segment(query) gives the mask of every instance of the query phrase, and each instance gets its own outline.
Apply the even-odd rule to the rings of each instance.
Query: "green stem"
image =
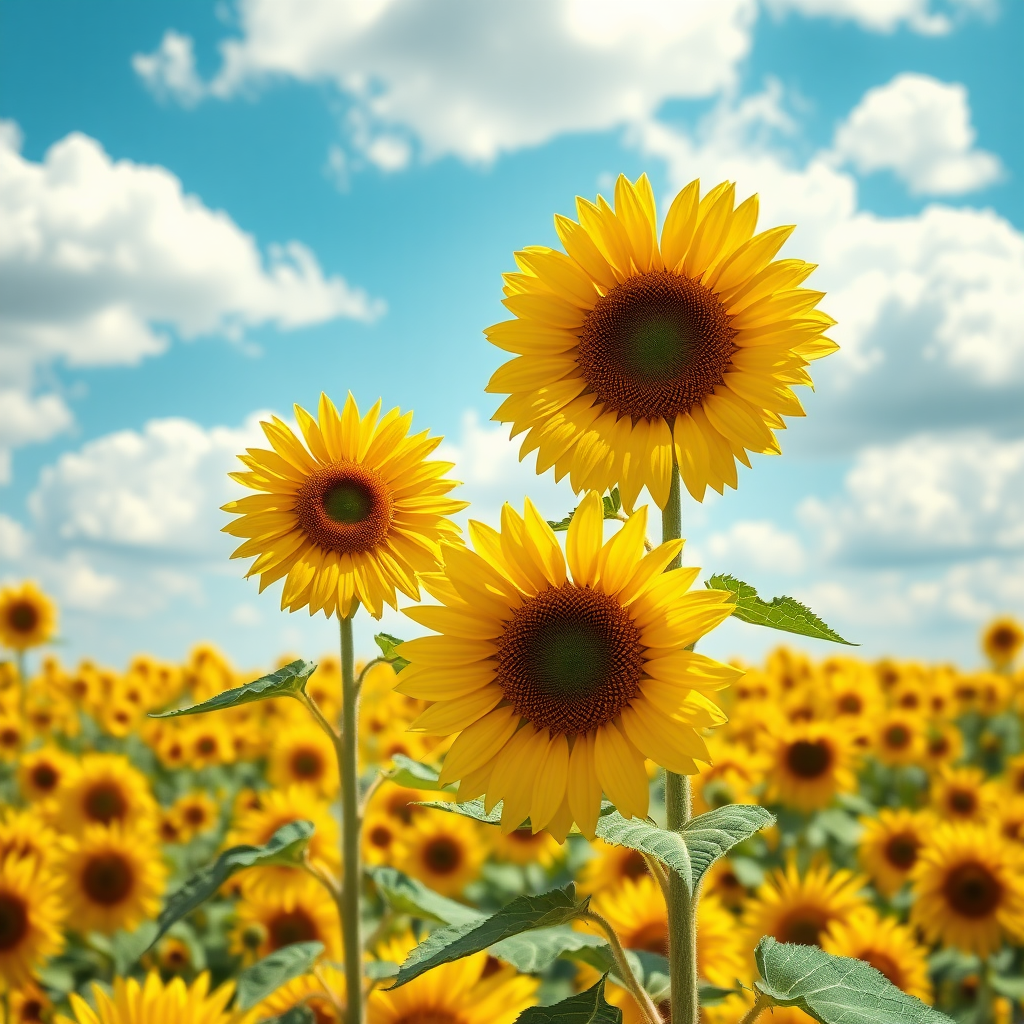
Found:
[[[361,820],[358,787],[358,741],[357,737],[358,695],[354,669],[354,645],[351,615],[340,620],[342,684],[342,728],[339,763],[341,785],[343,878],[342,885],[342,925],[347,1001],[346,1024],[361,1024],[364,1018],[360,900],[361,879],[360,846]]]
[[[698,894],[690,892],[687,881],[674,871],[670,871],[668,883],[668,916],[671,992],[671,1019],[674,1024],[697,1024],[699,1017],[699,996],[697,971],[696,924]],[[666,771],[665,781],[667,822],[669,830],[680,831],[693,814],[690,781],[688,777]],[[674,464],[669,498],[662,513],[662,542],[680,538],[682,530],[680,481],[678,466]],[[680,555],[667,567],[672,570],[682,564]]]
[[[759,994],[754,1004],[751,1008],[742,1018],[738,1024],[753,1024],[757,1019],[765,1008],[770,1005],[769,1001],[763,994]]]
[[[598,913],[589,910],[580,915],[585,920],[593,921],[604,931],[606,936],[621,979],[636,1001],[646,1024],[663,1024],[661,1016],[649,993],[642,986],[633,973],[617,934],[609,922]]]

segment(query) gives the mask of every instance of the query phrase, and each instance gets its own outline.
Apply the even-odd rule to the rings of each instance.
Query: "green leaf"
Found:
[[[390,781],[407,788],[438,791],[445,788],[439,781],[438,772],[429,766],[414,760],[402,754],[394,754],[392,758],[393,768],[382,771],[382,775]]]
[[[895,986],[873,967],[863,961],[831,955],[816,947],[792,944],[780,944],[772,936],[764,936],[755,949],[755,957],[761,976],[753,985],[775,1005],[798,1007],[822,1024],[952,1024],[951,1019]]]
[[[557,959],[567,953],[574,953],[589,948],[608,947],[605,939],[597,935],[575,930],[566,925],[534,929],[502,940],[488,949],[492,955],[512,965],[521,973],[538,973],[545,970]]]
[[[622,506],[618,487],[614,487],[609,494],[603,497],[603,518],[606,520],[619,518]],[[579,506],[577,506],[570,514],[560,521],[546,521],[554,532],[566,532]]]
[[[397,976],[399,969],[399,965],[391,961],[377,960],[371,960],[364,963],[364,973],[367,978],[375,981],[393,978]]]
[[[258,866],[294,866],[301,863],[303,853],[314,831],[312,822],[301,820],[288,823],[279,828],[265,846],[240,845],[224,851],[214,863],[200,870],[169,898],[158,918],[156,931],[138,951],[135,959],[149,948],[177,921],[186,916],[216,892],[226,880],[240,870]]]
[[[569,997],[556,1004],[544,1007],[535,1006],[526,1009],[517,1017],[516,1024],[622,1024],[623,1016],[621,1009],[610,1004],[605,1000],[604,993],[606,978],[602,977],[594,986],[587,990]]]
[[[418,806],[455,813],[485,823],[495,825],[500,824],[502,809],[502,801],[497,803],[490,813],[486,812],[483,799],[477,798],[463,802],[428,801],[416,802]]]
[[[440,929],[432,933],[410,953],[400,970],[395,987],[399,987],[437,966],[454,961],[492,946],[510,937],[532,929],[565,924],[579,916],[589,906],[589,898],[577,903],[574,884],[570,883],[565,888],[553,890],[540,895],[525,895],[516,898],[495,914],[480,921],[470,921]]]
[[[260,1024],[316,1024],[316,1018],[312,1009],[306,1005],[300,1004],[290,1009],[283,1014],[269,1018],[264,1019]]]
[[[400,672],[410,663],[398,655],[397,648],[405,641],[384,632],[374,635],[374,640],[381,651],[384,659],[392,664],[396,672]]]
[[[252,702],[285,696],[295,696],[304,691],[306,683],[316,668],[317,664],[299,659],[272,673],[254,681],[222,692],[202,703],[185,708],[149,714],[150,718],[168,718],[210,712],[235,707]]]
[[[470,922],[481,922],[487,917],[484,913],[435,892],[418,880],[414,879],[391,867],[371,867],[366,870],[372,879],[382,899],[395,911],[417,917],[435,920],[448,925],[458,925]]]
[[[713,985],[707,982],[698,981],[699,993],[699,999],[701,1007],[719,1005],[732,995],[736,994],[741,990],[738,988],[726,988],[719,986]]]
[[[634,976],[648,992],[657,1003],[668,997],[670,986],[669,966],[667,958],[661,955],[642,950],[625,949],[624,953]],[[570,959],[588,964],[624,987],[625,983],[621,977],[621,972],[607,943],[603,941],[592,946],[570,951]]]
[[[236,1005],[238,1009],[248,1010],[289,981],[310,971],[317,958],[324,949],[323,943],[318,941],[304,941],[285,946],[273,952],[244,970],[237,976]]]
[[[770,603],[760,599],[754,587],[729,575],[716,574],[704,583],[708,589],[731,592],[738,597],[732,615],[743,621],[809,637],[851,646],[860,646],[841,637],[808,608],[800,602],[789,596],[774,597]]]
[[[625,819],[615,811],[600,818],[597,827],[597,835],[606,842],[640,851],[656,858],[679,875],[692,893],[710,866],[733,847],[773,822],[774,818],[768,811],[756,805],[731,804],[718,808],[690,820],[679,833],[662,829],[648,821]]]

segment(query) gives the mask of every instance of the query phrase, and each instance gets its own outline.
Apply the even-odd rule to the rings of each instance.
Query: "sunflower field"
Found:
[[[612,203],[577,200],[578,220],[555,218],[564,251],[530,246],[504,281],[509,319],[485,332],[510,358],[486,387],[505,397],[495,414],[537,459],[537,472],[568,478],[580,502],[565,520],[547,520],[531,502],[461,529],[452,464],[430,458],[441,438],[411,431],[411,413],[330,401],[263,424],[269,448],[247,450],[233,479],[249,492],[223,507],[260,590],[281,583],[281,608],[338,619],[339,652],[243,671],[207,644],[178,664],[139,654],[125,668],[63,664],[44,649],[57,633],[57,607],[30,581],[0,590],[0,843],[0,1020],[84,1024],[668,1024],[1001,1022],[1024,1021],[1024,630],[1010,617],[992,622],[981,638],[985,668],[859,658],[841,634],[789,596],[763,601],[747,582],[683,565],[682,500],[737,486],[736,463],[780,451],[776,433],[803,411],[791,387],[810,384],[809,363],[834,351],[819,292],[801,287],[814,265],[776,257],[792,227],[756,232],[757,196],[737,204],[734,185],[686,186],[659,224],[649,181],[618,179]],[[760,666],[714,660],[694,648],[727,618],[833,643],[838,653],[819,661],[781,645]],[[358,613],[376,618],[399,605],[409,620],[405,637],[377,633],[375,651],[356,651],[351,622]]]

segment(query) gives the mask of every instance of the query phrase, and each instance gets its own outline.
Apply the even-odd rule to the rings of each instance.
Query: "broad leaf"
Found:
[[[798,1007],[821,1024],[952,1024],[951,1019],[895,986],[878,971],[863,961],[831,955],[816,947],[792,944],[780,944],[770,936],[763,937],[754,952],[761,978],[753,983],[774,1005]]]
[[[484,913],[442,895],[430,889],[418,880],[414,879],[391,867],[373,867],[366,869],[383,900],[395,911],[417,917],[435,920],[448,925],[458,925],[466,923],[483,921],[486,917]]]
[[[537,928],[505,939],[489,948],[490,954],[512,965],[521,973],[538,973],[544,970],[562,955],[588,949],[608,948],[604,937],[572,929],[568,924],[553,927]]]
[[[517,1017],[516,1024],[622,1024],[623,1017],[622,1010],[606,1001],[604,995],[606,978],[602,977],[593,987],[550,1006],[542,1007],[537,1006],[526,1009]]]
[[[496,825],[500,824],[502,809],[502,801],[498,802],[490,813],[486,812],[484,803],[482,799],[477,798],[462,802],[425,801],[421,802],[416,802],[416,806],[445,811],[461,815],[484,823]]]
[[[374,636],[374,640],[381,651],[382,657],[392,665],[396,672],[399,672],[409,664],[408,660],[398,656],[397,649],[404,641],[391,635],[382,632]]]
[[[438,772],[429,766],[416,761],[402,754],[394,754],[392,760],[394,767],[383,771],[382,775],[390,781],[407,788],[438,791],[445,788],[440,784]]]
[[[294,866],[301,863],[303,853],[314,831],[314,825],[308,821],[293,821],[279,828],[265,846],[240,845],[223,852],[214,863],[200,870],[169,898],[158,918],[156,931],[138,951],[139,956],[154,944],[174,923],[187,915],[215,893],[228,878],[243,869],[259,866]]]
[[[283,1014],[262,1020],[259,1024],[316,1024],[316,1017],[312,1009],[305,1005],[300,1004],[290,1009]]]
[[[324,949],[323,943],[318,941],[304,941],[282,947],[242,971],[237,978],[236,1005],[238,1009],[246,1010],[254,1006],[289,981],[310,971],[317,958]]]
[[[770,813],[759,806],[734,804],[715,809],[692,819],[677,833],[638,819],[625,819],[615,811],[600,818],[597,827],[597,835],[610,844],[627,847],[653,856],[678,874],[692,892],[710,866],[730,849],[774,821]]]
[[[729,575],[718,573],[705,582],[706,588],[730,592],[736,595],[737,601],[732,614],[743,621],[805,636],[851,646],[859,646],[844,639],[801,602],[789,596],[774,597],[770,603],[760,599],[754,587]]]
[[[306,683],[316,668],[317,664],[299,659],[268,675],[249,683],[221,692],[208,700],[190,707],[150,714],[151,718],[168,718],[210,712],[235,707],[252,702],[286,696],[295,697],[305,689]]]
[[[364,975],[371,980],[383,980],[393,978],[397,976],[399,969],[399,965],[391,961],[377,960],[372,960],[364,962]]]
[[[577,903],[574,887],[571,883],[563,889],[558,889],[539,895],[525,895],[516,898],[495,914],[480,921],[470,921],[440,929],[432,933],[410,953],[400,970],[395,987],[399,987],[437,966],[454,961],[492,946],[510,937],[532,929],[565,924],[579,916],[589,906],[589,898]]]
[[[625,955],[634,976],[648,992],[656,1003],[668,998],[670,988],[670,970],[667,958],[661,955],[642,950],[625,949]],[[589,964],[601,973],[609,976],[612,980],[625,987],[620,970],[607,943],[603,942],[590,946],[568,951],[572,960]]]
[[[604,519],[618,519],[622,508],[619,490],[616,486],[611,492],[602,498]],[[578,508],[578,505],[570,514],[560,521],[547,521],[552,530],[556,532],[566,532]]]

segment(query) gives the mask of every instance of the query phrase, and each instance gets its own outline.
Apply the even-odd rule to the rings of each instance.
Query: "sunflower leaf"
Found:
[[[415,802],[416,806],[445,811],[474,819],[483,823],[495,825],[500,824],[502,809],[502,804],[500,800],[489,813],[485,809],[484,800],[476,798],[471,800],[460,802],[429,801]]]
[[[316,668],[317,664],[299,659],[266,676],[244,685],[223,691],[208,700],[190,707],[150,714],[150,718],[168,718],[210,712],[235,707],[252,702],[286,696],[296,697],[304,691],[306,683]]]
[[[316,1018],[312,1009],[308,1005],[301,1004],[291,1008],[281,1015],[263,1019],[260,1024],[316,1024]]]
[[[733,804],[718,808],[692,819],[678,832],[663,829],[648,821],[624,818],[615,811],[600,818],[596,829],[598,837],[613,845],[624,846],[656,858],[680,876],[692,893],[710,866],[731,848],[776,820],[768,811],[756,805]]]
[[[442,895],[430,889],[418,880],[414,879],[391,867],[372,867],[367,869],[367,873],[373,881],[381,897],[392,910],[417,917],[435,920],[447,925],[457,925],[469,922],[479,922],[487,918],[484,913]]]
[[[538,973],[544,971],[557,959],[565,954],[607,946],[605,939],[599,936],[575,930],[565,924],[552,927],[534,929],[505,939],[488,948],[492,955],[512,965],[521,973]]]
[[[391,961],[377,960],[371,960],[364,963],[364,975],[371,980],[383,980],[392,978],[397,976],[399,965]]]
[[[603,497],[603,518],[606,520],[619,518],[621,513],[621,499],[618,488],[614,487],[609,494]],[[566,532],[579,506],[577,506],[570,514],[560,521],[546,521],[554,532]]]
[[[792,597],[786,596],[774,597],[771,602],[762,601],[754,587],[727,574],[716,574],[705,582],[705,588],[729,592],[736,595],[736,604],[732,614],[742,621],[779,630],[850,646],[860,646],[843,638],[806,606]]]
[[[236,995],[236,1007],[241,1010],[250,1009],[290,980],[308,972],[324,949],[323,943],[318,941],[306,941],[291,944],[278,949],[241,972],[237,978]]]
[[[524,895],[516,898],[495,914],[480,921],[468,921],[434,931],[411,952],[401,967],[394,987],[399,987],[437,966],[457,960],[493,946],[510,937],[535,929],[565,924],[578,917],[589,906],[589,897],[577,903],[574,884],[570,883],[565,888],[553,890],[540,895]]]
[[[134,960],[143,954],[177,921],[186,916],[219,890],[225,881],[237,872],[250,867],[279,865],[292,866],[301,863],[304,851],[315,830],[312,822],[301,820],[287,823],[278,829],[264,846],[240,845],[226,850],[211,864],[203,868],[184,883],[167,901],[157,920],[155,931],[146,931],[140,939]]]
[[[622,1024],[623,1016],[622,1010],[606,1001],[604,995],[606,977],[602,977],[596,984],[586,991],[578,993],[552,1005],[544,1007],[536,1006],[527,1008],[516,1018],[516,1024]]]
[[[374,640],[381,651],[383,659],[391,663],[396,672],[400,672],[410,663],[398,655],[397,648],[405,641],[384,632],[374,635]]]
[[[384,769],[381,774],[390,781],[407,788],[426,790],[441,790],[446,788],[440,784],[438,772],[429,766],[414,760],[402,754],[394,754],[392,760],[394,767],[390,769]]]
[[[817,947],[792,944],[780,944],[770,935],[760,940],[754,954],[761,977],[754,982],[755,989],[768,999],[768,1005],[798,1007],[821,1024],[952,1024],[950,1018],[904,992],[864,961],[830,955]]]

